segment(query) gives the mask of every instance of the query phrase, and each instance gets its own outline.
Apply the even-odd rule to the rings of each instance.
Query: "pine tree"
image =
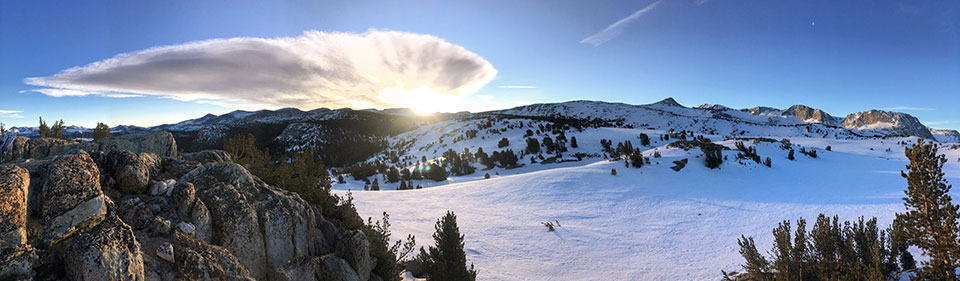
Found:
[[[456,216],[453,212],[449,211],[443,217],[436,222],[435,228],[436,232],[433,235],[435,246],[431,246],[427,252],[421,247],[419,256],[415,259],[423,266],[423,271],[429,280],[462,281],[472,281],[476,279],[477,272],[474,270],[472,264],[468,270],[466,264],[466,258],[464,250],[464,238],[459,232],[456,220]]]
[[[577,148],[578,146],[577,141],[575,136],[572,136],[570,140],[570,147],[573,148]]]
[[[400,175],[399,170],[395,167],[390,167],[387,171],[386,175],[387,177],[387,181],[391,183],[392,183],[396,182],[400,180]]]
[[[95,140],[97,140],[110,137],[112,136],[110,132],[110,127],[107,125],[103,123],[98,123],[94,129],[93,134],[94,141]]]
[[[44,137],[49,137],[50,133],[50,129],[45,121],[44,122],[41,116],[40,118],[38,132],[39,137],[43,138]]]
[[[639,138],[641,142],[641,146],[649,146],[650,144],[650,140],[648,135],[644,133],[639,134]]]
[[[61,120],[55,122],[51,128],[50,129],[50,137],[55,138],[63,138],[64,134],[64,122],[61,118]]]
[[[958,258],[960,258],[960,246],[957,241],[958,225],[958,205],[952,204],[949,192],[951,187],[943,177],[942,166],[946,161],[946,157],[937,153],[937,147],[932,143],[926,143],[921,138],[913,148],[906,148],[905,154],[911,162],[906,166],[908,173],[901,172],[902,177],[907,178],[908,188],[905,192],[904,202],[907,212],[896,216],[904,222],[904,229],[910,243],[919,247],[930,260],[921,263],[922,267],[918,273],[918,278],[933,280],[956,280],[955,269],[958,265]]]
[[[744,258],[746,262],[742,267],[747,275],[748,280],[766,281],[771,279],[770,266],[769,262],[762,256],[756,248],[753,237],[748,238],[742,235],[738,242],[740,249],[740,253]]]
[[[380,189],[378,179],[375,178],[370,187],[370,190],[375,191],[379,191]]]
[[[790,149],[788,153],[788,157],[787,155],[788,160],[795,160],[794,151],[793,149]]]

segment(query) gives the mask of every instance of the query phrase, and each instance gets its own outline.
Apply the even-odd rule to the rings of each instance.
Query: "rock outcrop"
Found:
[[[838,123],[836,118],[819,109],[817,109],[802,105],[793,105],[782,112],[782,116],[793,116],[805,122],[812,123],[818,123],[835,126],[840,124]]]
[[[176,156],[176,144],[159,133],[92,143],[41,140],[22,143],[34,149],[21,150],[18,155],[46,157],[42,160],[17,161],[10,165],[0,166],[0,220],[0,279],[89,280],[381,280],[371,272],[378,262],[371,256],[369,243],[361,231],[344,229],[341,223],[334,223],[323,217],[320,207],[308,203],[297,194],[268,185],[239,165],[225,152],[212,150],[191,154],[183,159]],[[28,231],[30,225],[35,225],[38,231]]]
[[[42,185],[41,210],[41,218],[44,230],[44,239],[46,243],[53,244],[77,232],[91,228],[104,219],[107,211],[107,199],[101,191],[99,169],[87,153],[80,151],[79,153],[61,156],[53,161],[48,168]]]
[[[111,216],[96,227],[85,232],[69,242],[62,254],[67,277],[71,280],[121,280],[140,281],[144,280],[144,266],[140,246],[131,228],[115,216]]]
[[[0,166],[0,198],[4,198],[0,202],[0,256],[10,256],[18,249],[22,247],[26,242],[27,195],[30,178],[27,170],[13,166]]]
[[[903,136],[915,136],[933,140],[935,139],[929,129],[925,126],[915,117],[905,113],[876,110],[871,110],[848,115],[842,123],[843,127],[850,129],[865,130],[870,130],[884,133],[884,135]]]

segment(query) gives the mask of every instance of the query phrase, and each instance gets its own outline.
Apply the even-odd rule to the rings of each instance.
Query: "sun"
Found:
[[[426,86],[422,86],[417,88],[407,90],[400,88],[389,88],[383,89],[380,93],[381,99],[385,102],[393,104],[399,107],[408,108],[412,109],[420,114],[428,114],[438,112],[448,112],[455,111],[461,100],[460,96],[442,94]]]

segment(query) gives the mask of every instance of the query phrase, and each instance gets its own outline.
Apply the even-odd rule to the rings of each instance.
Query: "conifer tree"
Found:
[[[94,141],[95,140],[97,140],[110,137],[112,136],[110,132],[110,127],[107,125],[103,123],[98,123],[94,129],[93,134]]]
[[[787,155],[788,160],[795,160],[794,151],[793,149],[790,149],[788,153],[788,157]]]
[[[38,132],[39,137],[43,138],[44,137],[49,137],[50,131],[50,129],[45,121],[44,122],[41,116],[40,118]]]
[[[918,277],[922,279],[935,280],[956,280],[955,268],[957,268],[960,255],[960,246],[957,241],[958,227],[958,205],[952,203],[949,193],[951,187],[943,177],[942,166],[946,161],[945,156],[937,154],[937,146],[920,139],[914,147],[905,149],[905,154],[910,161],[906,167],[907,173],[901,172],[902,177],[907,179],[908,188],[905,192],[904,202],[907,212],[896,216],[904,222],[904,230],[910,243],[919,247],[930,260],[921,263],[922,267],[918,272]]]
[[[572,136],[570,140],[570,147],[573,148],[577,148],[578,146],[577,141],[575,136]]]
[[[370,190],[374,191],[378,191],[380,190],[379,183],[377,178],[375,178],[370,187]]]
[[[423,271],[429,280],[462,281],[472,281],[476,279],[477,272],[474,270],[472,264],[468,270],[466,264],[466,258],[464,250],[464,237],[459,232],[456,220],[456,216],[453,212],[449,211],[443,217],[436,222],[435,228],[436,232],[433,235],[435,246],[430,246],[427,252],[421,247],[419,256],[415,259],[423,266]]]
[[[64,134],[64,122],[61,118],[61,120],[54,122],[53,126],[50,129],[50,137],[55,138],[63,138]]]

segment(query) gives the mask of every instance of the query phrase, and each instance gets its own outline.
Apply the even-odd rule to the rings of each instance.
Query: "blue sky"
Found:
[[[872,108],[908,112],[932,127],[960,129],[960,35],[960,1],[736,1],[732,0],[590,1],[86,1],[0,1],[0,123],[34,126],[38,116],[90,127],[100,121],[110,124],[154,125],[246,108],[373,106],[384,107],[445,100],[424,108],[447,111],[491,109],[530,103],[584,99],[643,104],[671,97],[690,107],[710,102],[740,108],[762,105],[782,108],[803,103],[839,116]],[[397,54],[397,50],[412,50],[424,57],[368,62],[366,52]],[[290,63],[256,69],[249,76],[243,72],[274,58]],[[331,61],[348,60],[358,67],[345,70],[331,65]],[[202,58],[213,63],[175,61],[170,58]],[[463,62],[452,68],[432,68],[439,62]],[[89,64],[128,54],[117,63]],[[191,75],[175,75],[181,67],[191,67]],[[249,51],[237,56],[228,51],[238,48]],[[138,68],[129,65],[145,61],[154,63]],[[249,39],[220,41],[208,40],[237,37]],[[63,72],[74,67],[84,67],[72,73]],[[399,92],[381,91],[396,86]],[[292,72],[292,78],[275,78]],[[316,73],[343,78],[331,79]]]

